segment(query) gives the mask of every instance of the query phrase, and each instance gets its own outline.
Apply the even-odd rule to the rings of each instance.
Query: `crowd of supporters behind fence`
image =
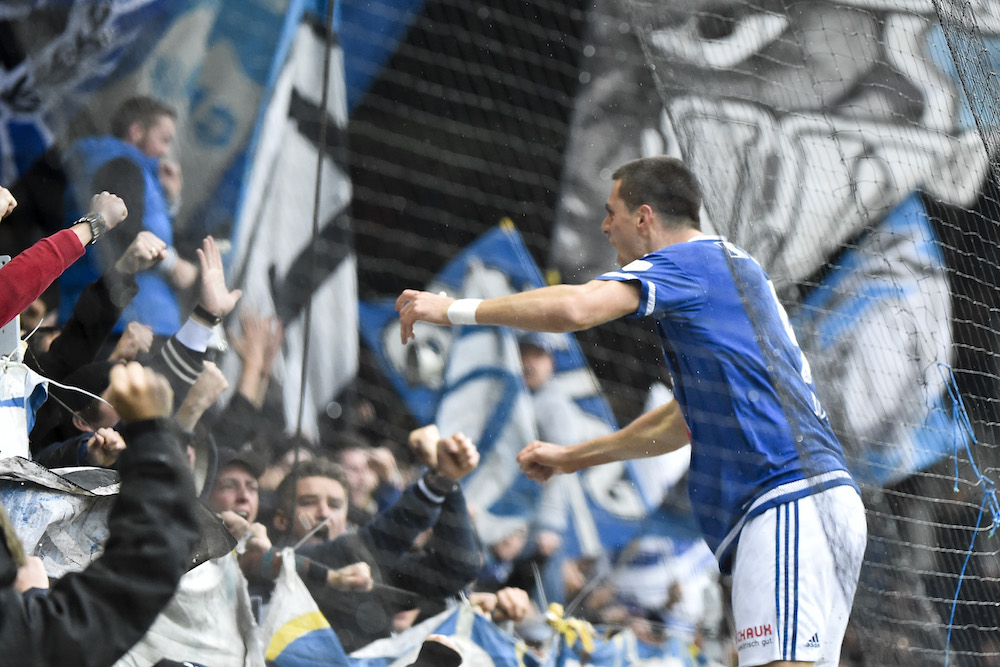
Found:
[[[168,237],[170,201],[181,180],[176,165],[156,162],[172,135],[169,110],[141,100],[125,106],[116,135],[102,142],[104,161],[85,165],[86,185],[119,185],[137,205],[105,190],[91,195],[67,226],[20,253],[0,271],[4,287],[0,316],[6,324],[19,316],[25,347],[12,338],[4,353],[36,384],[49,381],[49,398],[39,405],[27,383],[18,409],[2,457],[19,457],[53,470],[83,466],[115,470],[122,483],[110,512],[104,554],[77,571],[50,578],[43,560],[27,552],[17,536],[19,524],[4,515],[4,614],[15,620],[5,626],[3,645],[24,665],[172,664],[242,664],[245,655],[265,649],[268,638],[241,629],[240,575],[248,582],[250,626],[262,629],[288,546],[294,548],[295,569],[347,652],[401,632],[465,599],[543,656],[553,633],[543,616],[546,598],[540,571],[559,543],[550,545],[541,560],[524,547],[543,543],[529,526],[506,539],[483,544],[459,483],[480,462],[476,445],[461,433],[440,435],[432,425],[415,431],[407,443],[372,443],[359,433],[333,429],[318,442],[287,436],[269,397],[272,366],[284,338],[281,323],[250,308],[237,309],[241,293],[227,287],[219,245],[209,236],[191,258],[179,258]],[[648,642],[663,642],[663,609],[648,609],[614,591],[614,578],[593,569],[601,596],[579,608],[593,620],[631,627]],[[218,573],[224,605],[206,618],[177,607],[205,581],[206,572]],[[61,274],[86,254],[92,281],[76,286],[73,298],[51,298]],[[461,659],[448,638],[431,637],[414,664],[458,664]],[[568,586],[557,597],[575,597],[592,561],[552,559]],[[241,360],[229,397],[219,406],[231,383],[212,359],[224,338]],[[164,303],[185,313],[175,321],[143,319],[163,312]],[[508,577],[513,563],[534,563],[533,576]],[[13,195],[0,187],[0,215],[16,209]],[[16,423],[31,429],[19,436]],[[378,420],[370,409],[355,410]]]

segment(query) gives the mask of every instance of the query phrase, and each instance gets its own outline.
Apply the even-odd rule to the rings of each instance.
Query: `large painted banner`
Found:
[[[316,415],[353,378],[356,368],[355,271],[346,209],[351,198],[344,147],[347,106],[343,57],[324,0],[110,0],[102,2],[7,2],[0,11],[22,51],[13,45],[0,68],[0,183],[11,184],[44,154],[47,162],[57,169],[59,150],[84,135],[109,133],[108,120],[122,100],[140,94],[158,97],[178,110],[177,129],[171,157],[180,164],[184,179],[181,203],[173,221],[175,245],[181,250],[198,246],[206,233],[230,240],[235,251],[225,256],[232,286],[244,289],[246,305],[278,316],[286,327],[286,344],[276,370],[283,382],[287,425],[314,434]],[[324,372],[301,373],[307,342],[324,341],[311,347],[310,367]],[[323,312],[307,333],[305,319],[310,306]],[[403,26],[413,12],[407,10],[393,20]],[[60,194],[42,190],[36,196],[58,199]],[[313,215],[318,217],[318,238],[313,239]],[[332,55],[329,69],[324,69],[328,43]],[[357,81],[355,89],[370,82],[370,76]],[[234,375],[235,359],[224,367]],[[321,128],[325,130],[325,144],[320,146]],[[325,74],[328,91],[321,96]]]
[[[112,0],[101,2],[61,2],[5,3],[3,12],[22,48],[22,58],[5,60],[1,73],[6,91],[0,102],[0,182],[11,183],[51,145],[64,146],[83,135],[108,133],[108,118],[121,101],[136,94],[151,95],[172,104],[178,112],[175,158],[186,176],[182,204],[175,221],[178,232],[191,228],[194,237],[231,221],[244,171],[247,151],[270,80],[273,59],[280,45],[287,16],[301,15],[300,1],[292,0],[238,2],[233,0],[187,0],[180,2],[160,0]]]
[[[576,101],[549,264],[577,283],[606,271],[614,258],[597,225],[616,166],[643,155],[670,154],[686,160],[703,184],[705,227],[752,252],[772,278],[816,378],[821,400],[844,447],[848,464],[863,488],[868,509],[869,544],[851,624],[869,664],[936,664],[952,633],[925,619],[948,617],[933,606],[937,596],[958,598],[953,581],[960,567],[942,554],[969,547],[965,535],[943,548],[943,536],[926,527],[966,521],[945,509],[949,497],[933,481],[962,456],[943,366],[952,367],[982,403],[975,421],[985,429],[995,422],[992,404],[998,388],[991,352],[1000,341],[991,323],[997,305],[992,276],[993,223],[977,220],[995,196],[997,129],[995,78],[1000,27],[996,2],[836,0],[808,4],[693,0],[679,4],[597,0],[589,17],[587,78]]]
[[[973,206],[990,169],[984,140],[963,102],[963,90],[932,2],[894,3],[863,0],[768,8],[740,2],[689,2],[684,8],[600,0],[590,15],[588,75],[576,104],[550,263],[573,281],[584,281],[608,269],[614,258],[597,225],[615,166],[644,155],[671,154],[685,159],[704,185],[706,227],[753,253],[768,273],[796,323],[798,336],[821,383],[821,399],[846,446],[852,469],[866,483],[893,484],[945,457],[951,445],[944,387],[935,363],[954,364],[951,292],[942,251],[927,250],[941,241],[916,193],[956,206]],[[848,284],[862,286],[868,305],[840,299],[834,312],[820,313],[813,305]],[[996,54],[996,12],[986,4],[979,4],[977,29],[985,32],[984,55]],[[833,344],[833,331],[856,344]],[[859,246],[848,258],[839,256],[845,246]],[[883,258],[861,256],[885,251]]]

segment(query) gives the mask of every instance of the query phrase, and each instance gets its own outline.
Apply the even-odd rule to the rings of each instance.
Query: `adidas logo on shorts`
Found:
[[[814,633],[814,634],[806,643],[804,648],[820,648],[820,643],[818,633]]]

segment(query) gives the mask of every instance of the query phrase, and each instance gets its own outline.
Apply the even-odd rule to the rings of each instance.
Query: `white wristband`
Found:
[[[483,299],[474,299],[468,298],[455,300],[449,307],[447,311],[447,318],[451,324],[464,325],[473,325],[477,324],[475,312]]]

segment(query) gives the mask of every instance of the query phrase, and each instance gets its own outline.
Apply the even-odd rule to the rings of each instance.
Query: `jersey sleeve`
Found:
[[[649,317],[660,318],[672,313],[691,312],[701,308],[706,290],[698,277],[683,269],[667,257],[654,253],[643,258],[635,260],[618,270],[602,274],[596,280],[611,280],[636,283],[640,289],[639,308],[627,318]]]

